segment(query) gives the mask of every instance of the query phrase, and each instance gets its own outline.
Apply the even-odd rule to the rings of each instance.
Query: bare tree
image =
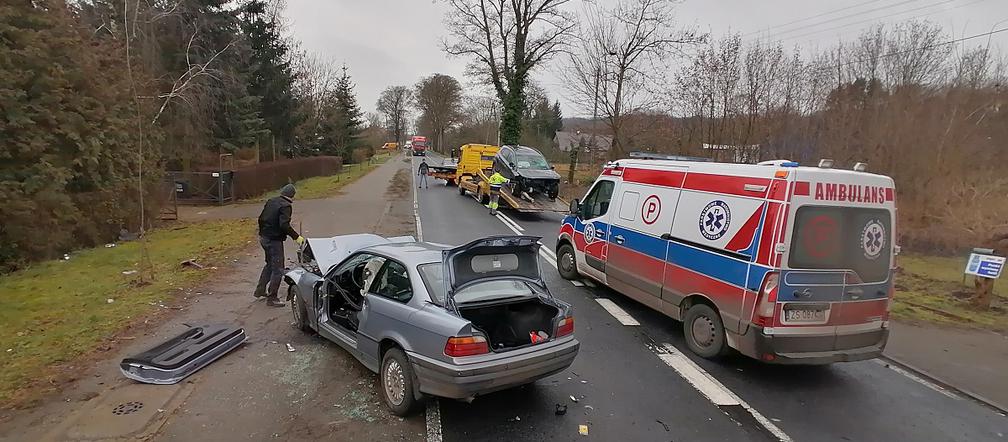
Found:
[[[390,86],[382,92],[376,106],[378,111],[384,115],[388,130],[392,132],[396,143],[401,143],[406,132],[406,126],[409,115],[409,109],[413,97],[412,90],[406,86]]]
[[[461,120],[462,88],[459,82],[453,77],[442,74],[435,74],[422,80],[415,86],[415,103],[421,114],[419,127],[427,126],[433,133],[435,151],[444,152],[443,143],[446,132]]]
[[[529,79],[530,72],[559,51],[571,36],[576,23],[571,14],[563,7],[572,0],[447,0],[450,10],[444,21],[452,40],[444,42],[444,50],[451,55],[470,57],[468,73],[493,87],[503,108],[500,135],[501,142],[506,144],[518,142],[521,132],[521,120],[525,105],[525,88]]]
[[[613,138],[611,157],[622,157],[626,136],[623,132],[625,116],[650,109],[657,104],[657,96],[648,89],[650,84],[660,83],[665,63],[683,45],[701,42],[704,38],[689,30],[675,30],[674,2],[670,0],[620,0],[612,9],[605,9],[593,4],[586,4],[586,20],[576,49],[570,53],[568,62],[561,74],[575,102],[582,110],[591,111],[595,119],[601,114]]]

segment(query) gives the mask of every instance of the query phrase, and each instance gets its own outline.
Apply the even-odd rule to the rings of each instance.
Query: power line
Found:
[[[1008,31],[1008,27],[999,29],[983,33],[960,38],[923,47],[921,48],[917,48],[885,54],[878,57],[880,59],[901,55],[925,49],[930,49],[953,44],[977,38],[986,37],[1003,32]],[[853,60],[843,63],[838,63],[835,65],[826,66],[813,70],[817,72],[820,71],[838,69],[845,66],[853,65],[854,63],[866,61],[865,59],[859,59],[857,60]]]
[[[742,35],[743,38],[752,35],[787,26],[793,24],[840,12],[851,9],[871,3],[875,3],[882,0],[870,0],[865,2],[846,7],[828,11],[815,15],[795,20],[789,22],[750,32]]]
[[[818,34],[832,31],[869,22],[878,21],[891,17],[917,11],[922,9],[926,9],[953,0],[949,0],[941,3],[928,5],[900,12],[889,14],[884,16],[871,18],[834,27],[815,31],[795,36],[782,38],[781,40],[789,40],[798,39]],[[956,6],[951,8],[918,15],[904,19],[909,20],[917,18],[924,17],[957,9],[979,3],[988,0],[975,0],[975,1]]]
[[[809,24],[783,31],[774,33],[766,37],[767,39],[771,39],[798,31],[815,27],[854,17],[895,7],[918,1],[919,0],[903,0],[903,1],[893,4],[863,11]],[[929,6],[933,6],[937,4],[948,3],[956,0],[943,0]]]

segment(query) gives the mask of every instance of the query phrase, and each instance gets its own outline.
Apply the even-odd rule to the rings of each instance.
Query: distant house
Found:
[[[598,151],[606,151],[610,150],[612,142],[612,137],[601,135],[595,135],[594,140],[594,148],[592,145],[592,135],[584,132],[580,133],[574,132],[558,131],[554,138],[554,143],[560,151],[568,152],[580,145],[588,149],[594,149]]]
[[[760,145],[732,145],[714,144],[702,143],[702,148],[703,156],[711,158],[718,162],[741,163],[747,163],[754,164],[758,162],[760,158]]]

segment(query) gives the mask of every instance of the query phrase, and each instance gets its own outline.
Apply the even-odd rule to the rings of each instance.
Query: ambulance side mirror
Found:
[[[579,215],[580,209],[580,205],[579,200],[575,198],[570,202],[569,213],[576,216]]]

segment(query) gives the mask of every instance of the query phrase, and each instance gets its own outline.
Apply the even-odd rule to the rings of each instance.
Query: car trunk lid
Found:
[[[455,301],[454,297],[460,290],[477,283],[496,280],[518,280],[533,284],[545,289],[545,285],[540,272],[538,256],[540,238],[531,236],[496,236],[476,240],[464,245],[443,251],[442,253],[446,301],[454,307]]]

